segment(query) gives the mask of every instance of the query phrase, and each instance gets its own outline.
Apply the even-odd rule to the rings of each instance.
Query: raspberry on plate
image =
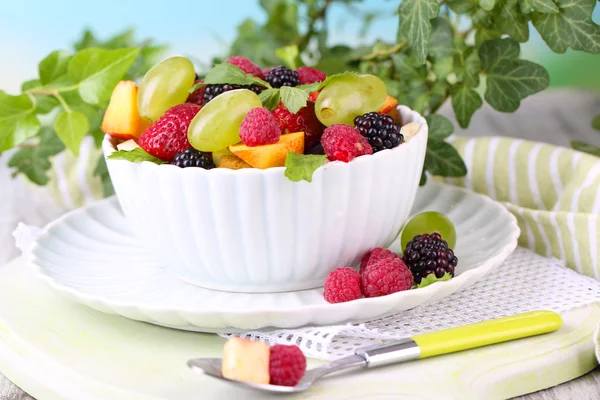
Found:
[[[361,284],[363,295],[368,298],[388,295],[397,292],[411,289],[413,284],[413,277],[410,270],[399,257],[394,258],[385,258],[374,263],[368,265],[365,269],[361,277]]]
[[[355,270],[349,267],[341,267],[330,272],[326,280],[324,288],[324,299],[330,303],[337,303],[350,301],[358,299],[362,297],[362,294],[360,286],[361,281],[359,273]]]
[[[447,272],[453,278],[458,261],[452,249],[448,248],[447,242],[443,239],[439,233],[416,235],[407,245],[403,255],[403,260],[410,269],[414,277],[415,283],[418,284],[429,275],[434,274],[437,279],[442,279]]]
[[[400,132],[400,128],[390,115],[382,114],[375,112],[371,112],[355,117],[354,124],[363,136],[367,138],[373,149],[373,153],[387,149],[391,149],[398,146],[403,143],[404,137]]]
[[[197,114],[201,107],[195,104],[187,103],[174,106],[168,110],[156,121],[145,130],[140,137],[138,143],[140,147],[153,156],[168,162],[172,161],[177,152],[181,152],[191,146],[188,140],[187,130],[193,118]]]
[[[323,82],[326,78],[326,74],[319,70],[306,66],[301,66],[296,69],[297,74],[298,73],[300,81],[300,84],[309,84],[317,82]]]
[[[236,66],[240,68],[244,73],[251,74],[260,79],[264,79],[264,75],[262,69],[257,65],[250,60],[242,56],[232,56],[225,61]]]
[[[367,139],[361,135],[357,129],[345,124],[335,124],[325,128],[321,141],[325,153],[328,157],[330,161],[337,161],[348,162],[359,156],[372,154],[373,150]]]
[[[275,345],[270,348],[270,362],[269,366],[270,380],[270,384],[282,386],[295,386],[303,378],[306,371],[306,358],[300,349],[295,345]]]
[[[283,86],[287,86],[294,87],[300,85],[300,79],[297,72],[281,65],[270,70],[266,76],[265,81],[269,83],[273,88],[279,88]]]
[[[240,125],[239,134],[244,144],[250,147],[277,143],[281,135],[280,125],[268,109],[259,107],[250,110]]]
[[[360,269],[360,274],[362,275],[367,266],[371,264],[375,263],[383,259],[392,258],[400,258],[397,254],[388,249],[379,247],[375,248],[364,256],[361,262]]]
[[[305,149],[310,149],[318,143],[324,131],[325,127],[318,119],[315,114],[314,103],[309,101],[306,106],[301,109],[296,114],[292,114],[281,102],[272,112],[279,124],[283,133],[287,133],[304,132]]]

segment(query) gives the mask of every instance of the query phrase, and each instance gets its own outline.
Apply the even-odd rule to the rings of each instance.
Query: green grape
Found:
[[[387,93],[386,87],[383,81],[379,78],[373,75],[360,75],[356,76],[347,76],[335,81],[328,85],[320,92],[315,105],[315,109],[317,117],[326,127],[335,124],[345,124],[353,126],[355,117],[366,113],[380,110],[386,99]]]
[[[448,244],[449,248],[454,249],[456,242],[456,232],[453,223],[443,214],[431,211],[429,212],[423,212],[413,217],[405,226],[401,235],[401,249],[404,251],[408,242],[412,240],[416,235],[425,234],[425,233],[430,234],[435,232],[439,233]]]
[[[138,93],[138,109],[142,117],[155,122],[159,118],[170,108],[176,105],[184,103],[187,98],[189,89],[193,86],[195,77],[195,70],[193,65],[187,58],[179,56],[175,56],[166,59],[152,67],[144,76],[140,85]]]
[[[198,150],[207,152],[218,151],[223,149],[233,144],[240,142],[239,127],[247,113],[252,109],[258,107],[262,107],[261,99],[255,93],[247,89],[237,89],[223,93],[216,97],[204,106],[196,115],[192,121],[188,129],[188,139],[191,145]]]

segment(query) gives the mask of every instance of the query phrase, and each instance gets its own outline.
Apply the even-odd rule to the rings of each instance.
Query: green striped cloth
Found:
[[[517,218],[522,233],[518,244],[542,255],[564,260],[569,267],[583,274],[600,279],[599,255],[600,207],[600,158],[565,148],[541,143],[503,137],[469,138],[456,136],[449,139],[462,155],[469,170],[468,177],[446,179],[445,181],[489,196],[505,205]],[[80,207],[103,197],[101,181],[92,175],[100,150],[94,148],[90,137],[82,144],[80,157],[76,158],[66,152],[56,156],[49,186],[42,188],[35,186],[34,190],[44,192],[65,209]]]

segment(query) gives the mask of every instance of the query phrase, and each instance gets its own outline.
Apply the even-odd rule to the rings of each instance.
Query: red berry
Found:
[[[350,301],[358,299],[362,297],[361,287],[360,289],[361,279],[359,273],[354,269],[347,267],[341,267],[330,272],[326,280],[324,288],[324,297],[327,302],[332,303],[337,303]]]
[[[296,69],[300,79],[301,84],[307,84],[324,81],[326,78],[326,74],[319,70],[309,67],[305,66],[301,66]]]
[[[399,257],[393,258],[385,258],[375,263],[369,264],[365,269],[361,277],[361,282],[362,292],[365,297],[379,297],[397,292],[411,289],[413,282],[413,278],[409,269]]]
[[[270,363],[269,367],[270,379],[270,384],[282,386],[295,386],[304,376],[306,369],[306,358],[300,349],[295,345],[275,345],[270,348]]]
[[[320,91],[316,91],[318,92],[314,92],[310,93],[309,98],[310,101],[315,102],[316,102],[320,93]]]
[[[388,249],[378,247],[374,249],[363,257],[360,267],[360,274],[362,275],[365,269],[368,265],[373,264],[383,259],[399,257],[397,254]]]
[[[295,114],[293,114],[281,103],[273,110],[273,114],[279,123],[282,132],[289,133],[304,132],[305,139],[305,148],[307,149],[311,148],[318,143],[324,131],[325,127],[317,118],[314,109],[314,102],[308,102],[306,106],[301,109]]]
[[[233,56],[226,60],[228,62],[240,68],[244,73],[251,74],[263,80],[265,76],[261,68],[248,59],[242,56]]]
[[[192,93],[188,95],[188,97],[186,101],[186,103],[190,103],[195,104],[199,106],[203,106],[204,100],[203,100],[205,89],[206,91],[206,85],[203,85]],[[195,84],[204,82],[202,81],[204,80],[199,80],[195,82]]]
[[[281,135],[281,130],[277,121],[268,109],[260,107],[256,107],[248,112],[240,126],[239,133],[243,143],[249,146],[257,146],[277,143]]]
[[[174,106],[168,110],[156,121],[143,132],[139,139],[138,143],[140,147],[150,154],[165,161],[172,161],[176,153],[183,151],[191,146],[188,140],[187,130],[192,120],[201,107],[195,104],[187,103]]]
[[[337,161],[348,162],[359,156],[372,154],[372,148],[368,141],[357,129],[345,124],[335,124],[325,128],[321,141],[325,153],[331,161]]]

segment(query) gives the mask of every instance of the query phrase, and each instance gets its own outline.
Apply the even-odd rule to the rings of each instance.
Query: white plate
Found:
[[[69,213],[48,226],[32,247],[30,257],[37,270],[55,289],[76,301],[103,312],[121,315],[128,318],[181,329],[211,332],[235,332],[241,330],[268,328],[292,328],[308,325],[325,325],[362,322],[413,308],[433,299],[444,297],[476,282],[500,264],[515,249],[520,232],[515,219],[503,206],[484,196],[443,184],[431,183],[419,189],[412,213],[433,210],[447,214],[458,230],[455,252],[459,260],[456,277],[424,288],[401,292],[377,298],[362,299],[345,303],[329,304],[323,298],[321,289],[282,293],[256,294],[232,293],[205,289],[183,282],[163,268],[146,254],[128,227],[116,198],[111,198]],[[398,241],[395,241],[394,251],[399,251]]]

